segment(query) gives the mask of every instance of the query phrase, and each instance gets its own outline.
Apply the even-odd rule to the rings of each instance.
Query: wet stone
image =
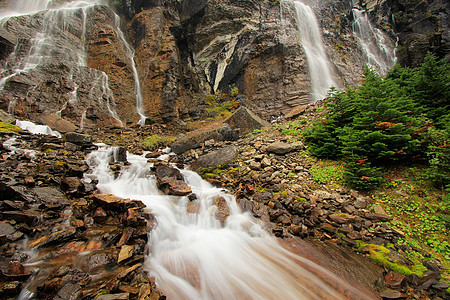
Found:
[[[53,299],[56,300],[66,300],[70,299],[70,300],[74,299],[78,299],[78,297],[80,293],[81,287],[75,283],[71,283],[69,282],[64,285]]]
[[[123,245],[121,248],[118,258],[117,262],[119,263],[129,258],[133,255],[133,246],[129,245]]]
[[[46,235],[39,238],[29,243],[29,247],[32,248],[38,248],[51,244],[56,243],[60,243],[68,238],[72,237],[76,232],[75,228],[71,227],[71,228],[66,229],[55,232],[49,235]]]
[[[226,201],[223,197],[218,197],[214,199],[213,204],[214,205],[217,207],[217,210],[215,216],[221,223],[223,227],[226,221],[226,220],[230,214],[230,209]]]
[[[168,195],[183,196],[191,194],[192,192],[191,188],[183,181],[182,180],[178,180],[174,178],[164,178],[160,180],[158,180],[158,188],[160,188],[164,193]]]
[[[88,270],[90,274],[93,274],[103,269],[109,262],[109,261],[108,257],[106,253],[97,253],[92,255],[91,255],[88,261],[89,265],[88,266]]]
[[[385,285],[391,288],[396,289],[400,289],[402,285],[405,280],[405,276],[396,272],[391,271],[385,276],[384,281]]]
[[[378,294],[384,299],[398,299],[403,298],[403,294],[401,292],[394,290],[390,289],[386,289],[382,291]]]
[[[10,235],[14,233],[15,231],[14,227],[9,224],[8,222],[0,222],[0,235]]]
[[[93,218],[97,223],[101,223],[105,222],[106,218],[107,218],[107,214],[103,208],[102,207],[98,207],[95,211],[93,217]]]
[[[97,300],[128,300],[130,295],[129,293],[121,293],[117,294],[109,294],[101,295],[95,298]]]

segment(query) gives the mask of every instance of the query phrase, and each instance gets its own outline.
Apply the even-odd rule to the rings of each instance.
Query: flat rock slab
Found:
[[[190,187],[183,181],[182,180],[178,180],[172,177],[168,177],[170,178],[164,178],[160,180],[157,181],[158,188],[160,189],[167,195],[184,196],[192,193],[192,191]]]
[[[66,229],[55,232],[49,235],[44,236],[40,238],[29,243],[29,247],[32,248],[39,248],[46,245],[53,243],[59,243],[74,235],[76,233],[76,229],[72,227],[67,229]]]
[[[304,147],[303,143],[299,142],[292,143],[288,143],[277,141],[267,146],[266,151],[272,153],[278,154],[279,155],[283,155],[291,152],[300,150],[300,149],[304,148]]]
[[[254,131],[255,130],[260,129],[264,127],[270,127],[270,124],[262,119],[246,107],[241,107],[228,118],[225,122],[230,125],[231,129],[239,129],[241,134],[245,135]]]
[[[15,231],[14,227],[10,224],[7,222],[0,222],[0,235],[10,235],[14,233]]]
[[[193,170],[198,170],[204,168],[215,168],[221,165],[225,165],[229,164],[233,162],[237,159],[238,155],[238,148],[233,146],[230,147],[226,147],[207,154],[199,157],[192,165]]]
[[[101,295],[95,298],[98,300],[128,300],[129,298],[129,293],[121,293],[119,294],[109,294]]]
[[[65,119],[58,115],[54,114],[49,114],[40,117],[40,120],[45,124],[54,130],[58,131],[62,133],[71,132],[75,131],[78,127],[71,122]]]
[[[116,196],[112,194],[95,194],[91,197],[97,205],[108,208],[115,207],[127,204],[132,202],[132,200],[128,199],[123,199]]]

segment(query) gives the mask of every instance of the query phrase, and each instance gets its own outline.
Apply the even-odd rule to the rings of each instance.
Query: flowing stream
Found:
[[[197,196],[197,200],[191,201],[186,197],[163,195],[158,191],[155,178],[150,171],[151,165],[145,157],[128,154],[129,167],[123,169],[117,178],[109,168],[109,163],[114,160],[114,148],[102,147],[98,151],[92,152],[87,159],[92,171],[85,178],[98,180],[98,187],[102,193],[110,193],[119,197],[142,200],[157,218],[157,226],[150,234],[149,239],[150,253],[146,259],[145,265],[151,276],[154,276],[159,287],[170,299],[345,299],[351,294],[352,299],[368,299],[367,295],[362,295],[351,287],[323,268],[306,259],[293,254],[281,246],[275,238],[271,236],[262,224],[247,213],[242,213],[233,196],[207,183],[197,173],[187,170],[180,170],[186,182]],[[220,198],[224,199],[229,210],[229,215],[223,225],[215,216],[218,209],[216,200]],[[333,288],[337,286],[345,287],[346,292],[345,296]],[[167,159],[168,153],[159,159]]]
[[[395,64],[397,60],[395,52],[395,49],[390,46],[385,36],[381,30],[373,26],[370,21],[366,11],[361,9],[354,8],[352,11],[354,19],[353,25],[352,25],[355,36],[362,50],[367,63],[371,67],[381,74],[384,75]]]
[[[298,0],[294,0],[293,3],[294,3],[297,16],[297,25],[301,43],[306,55],[309,71],[309,75],[311,83],[311,97],[313,101],[317,101],[326,97],[329,88],[333,86],[337,87],[338,85],[335,81],[330,62],[325,51],[318,22],[316,17],[311,7]]]
[[[68,79],[73,86],[73,90],[69,92],[66,97],[71,104],[76,104],[78,88],[84,83],[79,81],[81,70],[87,70],[86,27],[90,9],[98,5],[106,4],[105,0],[78,0],[65,2],[59,6],[53,5],[51,0],[19,0],[13,8],[0,14],[0,25],[5,26],[10,18],[37,13],[43,11],[42,28],[31,40],[31,46],[28,54],[22,57],[20,53],[21,49],[18,42],[15,50],[10,56],[7,63],[0,68],[0,92],[8,82],[18,75],[30,73],[37,68],[45,68],[53,63],[56,55],[64,58],[64,62],[70,66],[71,72]],[[142,90],[134,58],[134,51],[126,39],[124,33],[121,29],[119,16],[114,13],[114,22],[116,34],[124,47],[132,69],[135,85],[136,108],[140,117],[139,124],[145,124]],[[93,85],[91,92],[102,95],[107,109],[113,118],[123,125],[114,108],[114,97],[109,85],[109,79],[106,73],[95,70],[98,74],[97,79],[92,81]],[[78,36],[81,43],[75,44],[68,39],[72,35]]]

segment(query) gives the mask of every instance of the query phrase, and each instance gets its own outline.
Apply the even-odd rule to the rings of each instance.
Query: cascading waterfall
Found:
[[[317,19],[311,7],[297,0],[294,0],[295,9],[297,14],[297,25],[301,43],[306,55],[309,70],[309,74],[311,85],[311,97],[313,101],[317,101],[326,97],[329,88],[333,86],[337,87],[338,85],[335,81],[330,62],[325,51]]]
[[[395,52],[395,47],[391,47],[389,46],[385,36],[381,30],[373,26],[370,21],[367,13],[365,10],[354,8],[352,11],[354,19],[353,25],[352,25],[354,34],[363,52],[367,64],[378,72],[383,75],[395,64],[397,60]]]
[[[20,47],[16,47],[7,64],[0,69],[0,90],[4,89],[7,83],[16,76],[23,74],[29,74],[37,68],[44,68],[52,63],[56,54],[64,58],[64,62],[69,65],[71,72],[68,77],[74,89],[66,95],[72,105],[77,102],[77,90],[81,83],[77,81],[77,75],[88,68],[87,63],[86,35],[89,10],[95,6],[105,4],[104,0],[77,0],[63,3],[59,6],[52,6],[52,0],[20,0],[14,8],[0,15],[0,25],[6,24],[11,17],[19,16],[44,11],[42,19],[42,30],[31,39],[31,46],[28,54],[24,57],[19,56]],[[118,37],[125,49],[131,64],[135,83],[136,106],[140,117],[139,124],[145,124],[142,90],[134,58],[134,51],[127,41],[123,32],[120,27],[120,17],[114,13],[115,29]],[[91,88],[104,96],[99,98],[99,102],[103,97],[107,109],[113,118],[123,126],[114,108],[113,94],[108,84],[109,79],[106,73],[98,71],[101,78],[93,81],[99,83]],[[68,32],[73,35],[79,36],[81,44],[68,43],[70,48],[66,46],[68,37]],[[79,22],[80,32],[73,30],[71,22]]]
[[[157,218],[157,226],[149,235],[150,254],[146,259],[145,265],[151,276],[155,277],[159,288],[171,299],[345,299],[350,296],[354,299],[369,299],[370,296],[362,295],[351,287],[345,284],[325,269],[284,249],[264,228],[259,222],[247,213],[242,213],[233,196],[203,181],[199,175],[189,170],[180,170],[186,182],[197,196],[197,200],[191,201],[187,197],[167,196],[158,192],[155,176],[150,173],[151,165],[144,156],[127,155],[129,166],[122,169],[120,176],[114,176],[109,167],[109,163],[114,160],[114,148],[101,147],[98,151],[92,152],[87,159],[92,171],[85,180],[98,179],[98,189],[104,193],[111,193],[119,197],[142,200]],[[219,197],[228,205],[229,215],[224,224],[214,217],[219,208],[214,204]],[[345,294],[337,292],[332,286],[344,285]]]
[[[135,87],[136,105],[137,111],[140,117],[139,124],[144,126],[145,124],[146,117],[144,113],[144,105],[143,94],[140,82],[139,76],[134,58],[135,56],[135,51],[131,46],[126,39],[124,34],[120,27],[120,17],[115,13],[115,23],[117,32],[119,37],[126,49],[127,55],[130,61],[135,83]]]

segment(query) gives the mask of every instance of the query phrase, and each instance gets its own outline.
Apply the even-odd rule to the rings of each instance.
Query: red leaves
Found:
[[[364,176],[363,177],[362,175],[361,180],[365,180],[369,181],[370,179],[370,177]]]
[[[363,164],[365,161],[368,161],[368,158],[366,158],[364,159],[358,160],[359,165]]]
[[[396,125],[401,125],[404,123],[396,123],[386,122],[382,122],[378,124],[377,123],[376,128],[384,130],[385,129],[387,129]]]

